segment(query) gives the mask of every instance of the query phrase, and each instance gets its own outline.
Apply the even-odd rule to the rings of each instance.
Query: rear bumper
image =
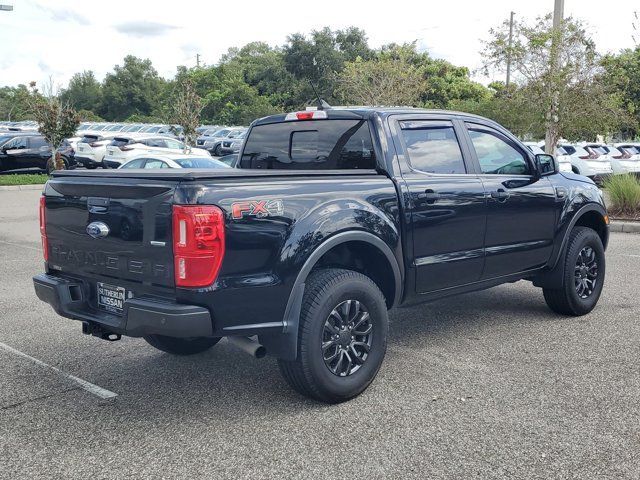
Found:
[[[103,158],[103,163],[106,167],[113,168],[119,168],[125,161],[123,160],[119,160]]]
[[[76,153],[75,159],[78,163],[85,167],[90,166],[102,166],[102,162],[99,162],[94,159],[95,158],[78,155]]]
[[[221,147],[220,150],[221,155],[225,155],[234,154],[239,152],[239,149],[235,149],[230,147]]]
[[[39,299],[51,305],[58,315],[75,320],[86,321],[99,326],[106,331],[134,337],[156,334],[174,337],[201,337],[212,336],[213,326],[209,310],[199,306],[179,304],[150,297],[133,298],[125,300],[122,316],[100,311],[92,307],[87,296],[88,288],[80,281],[71,280],[46,274],[40,274],[33,277],[35,292]]]

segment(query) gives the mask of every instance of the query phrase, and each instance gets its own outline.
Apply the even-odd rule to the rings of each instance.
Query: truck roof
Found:
[[[449,110],[437,109],[429,109],[409,107],[386,107],[364,106],[351,106],[341,107],[334,107],[324,110],[327,114],[327,119],[358,119],[369,118],[375,116],[386,117],[390,115],[399,115],[422,114],[447,117],[457,117],[477,120],[483,123],[488,123],[492,125],[498,125],[492,120],[473,114]],[[285,122],[287,113],[268,116],[253,121],[252,126],[273,123]]]

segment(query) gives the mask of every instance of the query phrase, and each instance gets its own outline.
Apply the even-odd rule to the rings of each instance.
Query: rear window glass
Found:
[[[373,169],[377,166],[369,127],[366,120],[309,120],[255,126],[250,132],[246,141],[239,167],[246,169],[283,169],[306,170]]]
[[[625,147],[620,147],[618,148],[624,151],[624,152],[628,154],[633,155],[640,153],[640,147],[630,146],[623,146]]]
[[[127,145],[132,142],[127,138],[116,137],[110,142],[110,146],[120,147],[123,146]]]
[[[591,147],[590,147],[593,151],[601,155],[603,155],[607,154],[607,152],[604,148],[597,146],[593,146]]]
[[[576,153],[576,148],[570,145],[563,145],[562,148],[564,148],[564,149],[568,155],[572,155]]]
[[[79,143],[92,143],[97,141],[103,137],[101,137],[97,135],[84,135],[79,141]]]

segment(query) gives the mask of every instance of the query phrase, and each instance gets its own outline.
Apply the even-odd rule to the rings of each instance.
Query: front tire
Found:
[[[594,309],[599,299],[603,287],[605,276],[605,259],[604,250],[601,239],[594,230],[586,227],[574,227],[570,234],[564,259],[564,270],[563,287],[558,289],[542,288],[545,300],[550,309],[557,313],[574,316],[585,315]]]
[[[209,349],[219,342],[220,337],[205,337],[183,338],[178,338],[159,335],[149,335],[143,337],[150,345],[159,350],[176,355],[190,355],[200,353]]]
[[[357,272],[339,269],[326,269],[312,273],[306,284],[299,323],[297,359],[293,361],[278,359],[280,371],[290,386],[303,395],[326,403],[337,403],[349,400],[363,392],[373,381],[385,357],[388,334],[388,319],[385,299],[377,285],[369,278]]]

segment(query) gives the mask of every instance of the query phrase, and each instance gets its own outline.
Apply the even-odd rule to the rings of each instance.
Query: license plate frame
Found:
[[[96,296],[98,308],[113,314],[122,316],[123,312],[124,302],[126,298],[127,292],[124,287],[109,284],[102,282],[96,282]]]

